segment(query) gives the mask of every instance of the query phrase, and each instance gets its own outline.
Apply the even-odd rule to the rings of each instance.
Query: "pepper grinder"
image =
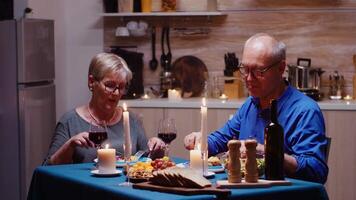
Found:
[[[246,140],[245,144],[246,148],[247,160],[246,159],[245,170],[245,181],[250,183],[254,183],[258,182],[258,172],[257,167],[256,152],[257,142],[258,141],[254,140],[249,139],[251,140]]]
[[[240,152],[241,142],[238,140],[230,140],[228,143],[229,154],[228,171],[228,182],[231,183],[240,183],[241,181],[241,169],[240,156]]]

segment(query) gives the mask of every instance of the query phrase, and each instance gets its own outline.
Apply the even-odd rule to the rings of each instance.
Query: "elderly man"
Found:
[[[287,176],[316,182],[325,183],[327,179],[328,169],[325,159],[325,150],[327,142],[325,135],[325,127],[322,113],[316,102],[311,99],[292,87],[284,80],[283,75],[286,64],[286,49],[284,43],[279,41],[267,34],[260,33],[253,36],[246,41],[244,48],[241,65],[239,69],[245,80],[250,96],[246,101],[230,120],[221,128],[212,133],[208,137],[208,149],[210,155],[215,155],[221,152],[227,151],[227,142],[235,137],[244,140],[252,137],[257,139],[258,142],[257,151],[263,151],[264,135],[264,129],[270,121],[270,99],[278,99],[278,120],[284,131],[284,169]],[[184,144],[187,149],[192,149],[196,140],[200,140],[201,134],[198,132],[193,132],[185,137]]]

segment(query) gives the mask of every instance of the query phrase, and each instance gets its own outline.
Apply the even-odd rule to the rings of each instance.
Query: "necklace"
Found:
[[[116,108],[113,114],[109,120],[101,120],[97,119],[91,111],[89,104],[87,107],[89,114],[92,119],[94,119],[94,120],[97,124],[101,124],[101,122],[105,122],[106,125],[109,125],[113,120],[116,116],[117,114],[117,112]]]

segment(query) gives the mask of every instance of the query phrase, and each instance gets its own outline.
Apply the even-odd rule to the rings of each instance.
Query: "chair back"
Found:
[[[328,162],[329,152],[330,152],[331,142],[332,138],[331,137],[327,137],[326,136],[327,144],[325,151],[325,156],[326,164]]]

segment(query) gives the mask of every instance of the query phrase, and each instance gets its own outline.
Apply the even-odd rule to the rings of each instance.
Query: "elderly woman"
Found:
[[[125,92],[127,85],[132,78],[132,74],[124,60],[120,57],[114,54],[106,53],[100,53],[93,58],[89,66],[88,81],[88,85],[89,89],[92,94],[89,104],[78,107],[63,115],[57,124],[47,158],[43,164],[58,164],[73,163],[92,162],[96,156],[96,151],[94,143],[89,140],[89,135],[88,131],[91,123],[100,124],[104,122],[107,126],[107,142],[110,144],[111,148],[115,148],[117,152],[123,152],[123,141],[124,143],[122,108],[117,106],[120,99]],[[132,147],[132,152],[149,148],[153,154],[161,152],[164,146],[164,142],[155,137],[147,141],[143,127],[137,118],[132,114],[130,114],[130,123]]]

